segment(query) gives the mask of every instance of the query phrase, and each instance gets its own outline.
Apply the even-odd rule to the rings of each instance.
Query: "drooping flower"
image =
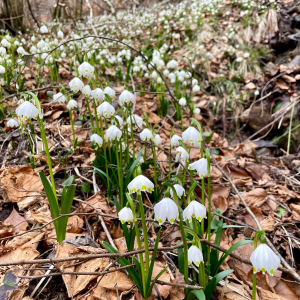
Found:
[[[4,74],[5,72],[5,66],[4,68],[1,64],[0,67],[0,74]]]
[[[145,141],[150,140],[154,137],[153,136],[151,130],[150,130],[146,128],[140,133],[140,136],[141,140]]]
[[[86,78],[88,78],[93,77],[94,73],[94,70],[95,68],[87,62],[83,62],[78,68],[78,73],[79,71],[80,76],[82,76]]]
[[[54,102],[58,103],[62,103],[66,102],[66,97],[63,95],[65,94],[59,93],[55,94],[54,93],[53,98]]]
[[[108,87],[106,87],[103,92],[104,92],[104,95],[107,95],[111,98],[115,97],[115,92],[112,88]]]
[[[178,184],[174,184],[174,187],[176,191],[177,196],[180,198],[181,198],[184,193],[185,196],[185,190],[182,186]],[[170,192],[172,198],[173,196],[173,189],[170,189]]]
[[[181,140],[183,139],[179,136],[175,134],[176,135],[173,135],[170,142],[173,147],[179,146],[179,140]]]
[[[57,33],[58,38],[63,39],[64,38],[64,34],[60,29]]]
[[[46,25],[42,25],[44,26],[41,26],[40,31],[42,34],[47,33],[48,33],[48,29]]]
[[[91,92],[92,92],[90,87],[91,86],[87,85],[83,87],[82,92],[83,93],[85,97],[87,97],[91,96]]]
[[[253,270],[254,274],[255,274],[261,270],[264,275],[266,271],[268,273],[272,276],[277,269],[280,263],[280,259],[279,258],[272,250],[269,246],[263,243],[262,243],[255,249],[250,258],[250,260],[253,266]]]
[[[178,220],[179,215],[178,208],[176,204],[172,199],[168,198],[164,198],[158,203],[154,206],[155,219],[159,222],[159,225],[162,225],[167,219],[172,225],[177,218]]]
[[[19,123],[15,120],[14,119],[10,119],[7,123],[7,127],[14,128],[15,127],[19,127]]]
[[[97,114],[98,114],[106,118],[112,116],[115,112],[115,110],[113,106],[107,102],[106,101],[104,102],[99,106],[98,106],[97,110]]]
[[[82,90],[83,86],[84,88],[84,83],[77,77],[76,77],[69,82],[69,86],[72,91],[76,93],[81,90]]]
[[[192,264],[193,263],[197,266],[201,265],[200,264],[203,260],[203,255],[200,249],[196,246],[193,245],[189,248],[188,253],[188,264]]]
[[[118,139],[118,140],[120,139],[122,135],[122,131],[116,126],[115,125],[111,125],[106,131],[106,135],[109,140],[113,140]]]
[[[133,214],[131,209],[127,207],[124,207],[124,208],[120,210],[118,214],[119,218],[119,219],[123,225],[126,221],[127,222],[129,223],[133,221]]]
[[[120,128],[122,126],[124,122],[122,118],[120,116],[116,115],[115,118],[118,120]]]
[[[194,85],[192,89],[193,92],[196,93],[194,92],[199,92],[200,90],[200,86],[198,85]]]
[[[98,88],[95,88],[97,89],[92,90],[90,94],[95,100],[100,101],[104,99],[104,93],[102,89]]]
[[[119,101],[120,105],[124,105],[124,103],[127,103],[134,102],[135,98],[134,94],[126,90],[125,90],[120,94],[119,99]]]
[[[188,127],[182,134],[182,138],[183,142],[188,142],[190,144],[194,144],[194,146],[198,146],[201,142],[201,138],[200,133],[198,130],[193,127]]]
[[[26,119],[24,120],[31,118],[37,118],[37,117],[39,113],[37,108],[29,101],[26,101],[22,103],[16,110],[17,115],[21,118]]]
[[[78,107],[78,103],[73,99],[69,100],[69,101],[67,105],[67,107],[70,111],[71,110]]]
[[[201,111],[200,108],[196,107],[195,109],[194,107],[193,113],[196,114],[200,114]]]
[[[169,61],[167,64],[167,68],[170,69],[175,69],[179,66],[178,65],[177,61],[173,60]]]
[[[183,147],[179,146],[176,150],[176,161],[180,160],[179,159],[179,157],[184,164],[189,158],[189,154],[188,153]]]
[[[152,193],[152,192],[154,189],[154,185],[148,178],[143,175],[139,175],[136,177],[129,183],[127,188],[128,188],[130,194],[135,192],[139,194],[140,193],[143,191],[143,192],[147,192]]]
[[[184,209],[183,214],[183,219],[188,221],[191,222],[193,217],[197,219],[200,223],[203,218],[206,218],[206,207],[200,203],[196,201],[191,201],[189,205]]]
[[[160,146],[162,143],[162,139],[159,134],[155,134],[154,138],[153,142],[154,140],[154,144],[157,146]]]
[[[93,136],[92,134],[90,138],[91,142],[97,143],[96,144],[100,147],[101,147],[103,143],[103,141],[102,137],[97,134],[93,134]]]
[[[140,117],[136,115],[132,115],[128,117],[126,121],[129,125],[132,121],[133,125],[134,123],[138,128],[142,129],[143,121],[144,120]]]
[[[198,160],[191,164],[189,164],[188,169],[192,170],[196,170],[201,178],[202,178],[208,174],[207,167],[207,160],[206,158],[202,158]],[[212,166],[211,169],[212,171]]]
[[[179,101],[180,106],[184,107],[185,105],[186,107],[187,102],[185,98],[181,98]]]

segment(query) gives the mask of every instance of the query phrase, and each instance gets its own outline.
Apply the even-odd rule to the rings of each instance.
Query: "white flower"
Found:
[[[43,33],[48,33],[48,29],[47,26],[43,25],[42,27],[41,25],[40,31],[43,35]]]
[[[133,214],[131,209],[126,207],[124,207],[124,208],[120,210],[118,214],[119,218],[119,219],[123,225],[126,221],[127,222],[129,223],[133,221]]]
[[[127,103],[134,102],[135,98],[134,94],[126,90],[125,90],[120,94],[119,99],[119,101],[120,105],[124,105],[124,103]]]
[[[242,62],[243,58],[241,57],[237,57],[236,61],[238,62]]]
[[[246,52],[245,54],[244,52],[244,58],[246,58],[250,57],[250,53]]]
[[[133,179],[128,185],[127,187],[129,191],[130,194],[137,192],[139,195],[143,190],[143,192],[147,192],[152,193],[152,192],[154,189],[154,185],[148,178],[143,175],[139,175]]]
[[[203,260],[203,255],[200,249],[196,246],[193,245],[189,248],[188,253],[188,264],[192,264],[193,263],[197,266],[201,265],[200,264]]]
[[[92,134],[90,138],[91,142],[97,143],[96,144],[100,147],[101,147],[103,143],[103,141],[102,137],[101,137],[97,134],[93,134],[93,136]]]
[[[78,71],[81,77],[82,76],[86,78],[89,78],[93,76],[94,74],[94,70],[95,68],[87,62],[83,62],[78,68]]]
[[[179,146],[176,150],[176,161],[180,160],[179,159],[179,156],[181,160],[184,164],[189,158],[189,154],[188,153],[183,147]]]
[[[4,68],[1,64],[0,67],[0,74],[4,74],[5,72],[5,66]]]
[[[16,110],[17,115],[21,118],[24,118],[25,120],[29,118],[35,118],[37,117],[39,113],[37,108],[30,102],[28,101],[26,101],[22,103]]]
[[[206,158],[202,158],[197,161],[191,164],[189,164],[188,169],[192,170],[196,170],[201,178],[202,178],[208,174],[207,169],[207,160]],[[212,167],[211,168],[212,170]]]
[[[100,101],[98,100],[103,100],[104,98],[104,93],[102,89],[98,88],[95,88],[97,89],[92,90],[90,94],[95,100]]]
[[[200,114],[201,111],[200,108],[196,108],[198,107],[194,108],[194,112],[193,110],[194,114]]]
[[[165,69],[163,72],[164,77],[165,76],[168,76],[170,73],[168,69]]]
[[[203,218],[206,218],[206,207],[200,203],[196,201],[191,201],[189,205],[184,209],[183,214],[183,219],[185,220],[189,220],[189,222],[191,222],[193,217],[197,219],[200,223]]]
[[[104,90],[104,95],[107,95],[111,98],[115,97],[115,92],[112,88],[108,87],[107,86]]]
[[[69,82],[69,86],[72,91],[76,93],[81,90],[84,86],[84,83],[77,77],[74,78],[74,79]]]
[[[69,100],[69,101],[67,105],[67,107],[70,111],[71,110],[78,107],[78,103],[74,100],[73,99]]]
[[[105,118],[109,117],[115,113],[115,110],[113,106],[107,102],[106,101],[104,102],[99,106],[98,106],[97,110],[97,114],[98,114],[105,117]]]
[[[180,106],[186,106],[187,102],[185,98],[181,98],[179,101]]]
[[[185,196],[185,190],[182,186],[178,184],[175,184],[173,185],[176,191],[177,196],[180,198],[181,198],[184,193]],[[171,187],[170,192],[172,198],[173,196],[173,190]]]
[[[196,147],[201,143],[201,139],[200,132],[196,129],[193,127],[188,127],[182,134],[182,138],[183,142],[188,142],[190,144],[194,144],[195,148]]]
[[[136,115],[131,115],[131,117],[129,116],[126,121],[129,124],[131,124],[131,120],[132,122],[132,123],[136,125],[138,128],[142,129],[143,123],[143,119],[140,117]]]
[[[194,92],[199,92],[200,90],[200,86],[198,85],[194,85],[192,89],[193,92],[196,93]]]
[[[255,96],[259,95],[259,91],[257,89],[254,93]]]
[[[10,119],[7,123],[7,127],[14,128],[14,127],[18,127],[19,125],[19,124],[16,120],[12,119]]]
[[[58,38],[63,39],[64,38],[64,34],[60,29],[57,33]]]
[[[116,115],[115,118],[118,120],[120,128],[122,126],[124,122],[122,118],[120,116]]]
[[[17,53],[21,55],[25,54],[25,49],[21,46],[17,48]]]
[[[178,141],[183,139],[179,136],[175,134],[176,135],[173,135],[170,142],[171,146],[176,147],[174,146],[179,146],[179,142]]]
[[[83,87],[82,92],[83,93],[85,97],[87,97],[91,96],[91,92],[92,92],[90,87],[91,86],[87,85]]]
[[[164,198],[158,203],[154,206],[155,219],[159,222],[159,225],[162,225],[167,219],[172,225],[177,218],[178,220],[179,215],[178,208],[176,204],[172,199],[168,198]]]
[[[106,131],[106,135],[109,140],[113,140],[118,139],[118,140],[120,139],[122,135],[122,131],[116,126],[115,125],[111,125]]]
[[[264,275],[266,271],[267,272],[272,276],[277,269],[280,263],[280,259],[279,258],[272,250],[268,245],[264,244],[260,244],[254,251],[251,255],[250,260],[253,266],[253,271],[255,275],[258,271],[262,271]]]
[[[61,93],[56,93],[58,94],[54,94],[53,97],[54,102],[58,103],[62,103],[66,102],[66,97]]]
[[[179,66],[178,65],[177,61],[173,60],[169,61],[167,64],[167,68],[170,69],[175,69]]]
[[[156,146],[160,146],[162,143],[162,139],[159,134],[155,134],[154,139],[154,143]]]
[[[151,140],[153,137],[151,130],[150,130],[146,128],[140,133],[140,138],[144,141]]]

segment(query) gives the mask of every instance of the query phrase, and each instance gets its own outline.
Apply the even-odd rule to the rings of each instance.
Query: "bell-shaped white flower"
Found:
[[[186,106],[187,102],[185,98],[181,98],[179,101],[179,105],[183,107]]]
[[[183,147],[179,146],[176,150],[176,161],[180,160],[179,159],[179,157],[184,164],[189,158],[189,154],[188,153]]]
[[[175,69],[179,66],[178,65],[177,61],[173,60],[169,61],[167,64],[167,68],[170,69]]]
[[[200,108],[196,107],[195,109],[194,107],[193,113],[196,114],[200,114],[201,111]]]
[[[4,68],[1,64],[0,67],[0,74],[4,74],[5,72],[5,66]]]
[[[112,88],[108,87],[106,87],[103,92],[104,92],[104,95],[107,95],[111,98],[115,97],[115,92]]]
[[[115,125],[111,125],[106,131],[106,137],[110,140],[120,139],[122,135],[122,131],[116,126]]]
[[[124,207],[124,208],[120,210],[118,214],[119,218],[119,219],[123,225],[126,221],[127,222],[129,223],[133,221],[133,214],[131,209],[127,207]]]
[[[195,147],[201,143],[201,139],[200,132],[196,129],[193,127],[188,127],[182,134],[182,138],[183,142],[188,142],[190,144],[194,144]]]
[[[67,105],[67,107],[70,111],[71,110],[78,107],[78,103],[73,99],[69,100],[69,101]]]
[[[104,93],[102,89],[98,88],[95,88],[97,89],[92,90],[90,94],[95,100],[100,101],[104,99]]]
[[[154,189],[154,185],[148,178],[143,175],[139,175],[133,179],[128,185],[127,187],[129,191],[130,195],[132,193],[136,193],[147,192],[152,193],[152,192]]]
[[[33,118],[37,118],[37,117],[39,113],[37,108],[29,101],[26,101],[22,103],[16,110],[17,115],[22,118],[26,120],[26,119]]]
[[[54,93],[53,98],[54,102],[58,103],[62,103],[66,102],[66,97],[63,95],[65,94],[59,93],[55,94]]]
[[[208,174],[207,167],[207,160],[206,158],[202,158],[191,164],[189,164],[188,169],[192,170],[196,170],[201,178],[202,178]],[[211,169],[212,171],[212,166]]]
[[[91,142],[97,143],[96,144],[100,147],[101,147],[103,143],[103,141],[102,137],[97,134],[93,134],[93,136],[92,134],[90,138]]]
[[[115,118],[118,120],[120,128],[122,126],[124,122],[122,118],[120,116],[116,115]],[[116,124],[118,123],[116,122],[115,122]]]
[[[159,134],[155,134],[154,139],[153,138],[154,143],[156,146],[160,146],[162,143],[162,139]]]
[[[47,33],[48,33],[48,29],[46,25],[42,25],[44,26],[41,26],[40,31],[42,34]]]
[[[179,145],[179,140],[181,140],[183,139],[179,136],[175,134],[176,135],[173,135],[170,142],[172,147],[180,146]]]
[[[192,264],[193,263],[197,266],[201,265],[200,264],[203,260],[203,255],[200,249],[196,246],[193,245],[189,248],[188,253],[188,264]]]
[[[145,141],[150,140],[154,137],[153,136],[151,130],[150,130],[146,128],[140,133],[140,136],[141,140]]]
[[[167,219],[172,225],[177,218],[178,220],[179,215],[178,208],[176,204],[172,199],[168,198],[164,198],[158,203],[154,206],[155,219],[159,222],[159,225],[162,225]]]
[[[14,128],[15,127],[19,127],[19,123],[15,120],[14,119],[10,119],[7,123],[7,127]]]
[[[196,201],[191,201],[189,205],[184,209],[183,214],[183,219],[188,221],[191,222],[193,217],[197,219],[200,223],[203,218],[206,218],[206,207],[200,203]]]
[[[57,33],[58,38],[63,39],[64,38],[64,34],[60,29]]]
[[[72,91],[76,93],[81,90],[82,90],[83,86],[84,88],[84,83],[77,77],[76,77],[69,82],[69,86]]]
[[[112,116],[115,112],[115,110],[113,106],[109,103],[105,101],[106,102],[104,102],[99,106],[98,106],[97,110],[97,114],[102,116],[106,118]]]
[[[194,85],[192,89],[193,92],[196,93],[194,92],[199,92],[200,90],[200,86],[198,85]]]
[[[134,94],[126,90],[125,90],[120,94],[119,98],[119,102],[121,106],[123,106],[125,102],[126,103],[134,102],[135,98]]]
[[[83,87],[82,92],[83,93],[85,97],[87,97],[91,96],[91,92],[92,92],[90,87],[91,86],[87,85]]]
[[[280,263],[280,259],[279,258],[272,250],[269,246],[263,243],[258,246],[251,255],[250,260],[253,266],[253,270],[254,274],[255,274],[261,270],[264,275],[267,271],[272,277],[274,273],[277,269]]]
[[[87,62],[83,62],[78,68],[78,71],[81,77],[82,76],[86,78],[89,78],[93,76],[94,74],[94,70],[95,68]]]
[[[138,128],[142,129],[143,123],[143,119],[140,117],[136,115],[131,115],[131,117],[129,116],[126,121],[129,124],[131,124],[131,120],[132,122],[132,123],[136,125]]]
[[[181,198],[184,193],[185,196],[185,190],[182,186],[178,184],[175,184],[173,185],[176,191],[177,196],[180,198]],[[172,198],[173,196],[173,189],[170,189],[170,192]]]

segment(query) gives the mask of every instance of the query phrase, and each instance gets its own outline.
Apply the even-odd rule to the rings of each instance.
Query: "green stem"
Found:
[[[120,158],[118,154],[118,145],[119,143],[117,139],[116,138],[115,145],[116,150],[117,164],[118,176],[119,182],[119,186],[120,192],[119,190],[120,207],[123,208],[123,191],[122,168]]]
[[[131,129],[131,137],[132,141],[133,155],[133,159],[135,162],[135,150],[134,141],[133,126],[133,121],[134,123],[133,118],[131,113],[131,109],[130,106],[128,107],[130,119]]]
[[[108,146],[109,154],[110,162],[112,162],[111,151],[111,146],[109,138],[108,140]],[[108,129],[108,125],[106,117],[105,119],[105,125],[106,131]]]
[[[256,274],[253,273],[253,280],[252,295],[252,300],[255,300],[256,298]]]
[[[75,150],[76,143],[75,132],[74,128],[74,124],[72,114],[72,110],[69,110],[70,121],[72,129],[73,141],[73,145]]]
[[[148,241],[147,228],[145,219],[145,215],[142,198],[141,194],[138,194],[140,211],[141,216],[143,233],[144,237],[145,258],[146,266],[146,278],[148,278],[149,270],[149,250]]]
[[[172,155],[171,156],[172,147],[170,143],[170,148],[169,163],[169,167],[168,178],[170,181],[171,173],[171,169]]]
[[[46,136],[43,121],[44,120],[39,118],[38,120],[39,122],[40,127],[41,137],[43,141],[44,148],[46,153],[47,161],[49,169],[50,176],[52,185],[53,192],[57,202],[58,202],[57,199],[56,191],[54,179],[52,168],[51,158],[50,156],[47,139]]]
[[[151,147],[153,155],[153,159],[154,175],[155,191],[155,202],[157,198],[158,197],[157,190],[157,176],[156,161],[156,156],[155,147],[152,140],[151,141]]]
[[[295,109],[296,100],[293,104],[292,108],[290,121],[289,128],[288,140],[287,151],[287,155],[289,155],[290,149],[291,138],[292,126],[293,117],[294,113],[294,107]]]
[[[94,129],[93,115],[92,117],[91,109],[89,103],[88,97],[85,97],[86,103],[89,113],[92,126]]]

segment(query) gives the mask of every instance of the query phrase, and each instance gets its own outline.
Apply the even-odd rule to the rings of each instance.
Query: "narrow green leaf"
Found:
[[[153,280],[150,286],[150,287],[147,292],[147,298],[150,297],[153,287],[155,283],[162,274],[167,270],[168,266],[166,266],[161,272],[160,271],[158,275],[157,273],[157,275]]]
[[[137,157],[136,159],[133,163],[129,169],[124,183],[124,187],[127,187],[131,178],[133,172],[137,164],[139,163],[142,156],[142,155],[144,148],[142,148],[139,152]]]
[[[65,180],[62,184],[63,187],[67,187],[71,185],[74,179],[74,175],[70,176],[67,180]]]
[[[202,291],[204,290],[194,290],[190,292],[192,293],[198,298],[196,299],[202,300],[206,300],[206,297],[204,292]]]

